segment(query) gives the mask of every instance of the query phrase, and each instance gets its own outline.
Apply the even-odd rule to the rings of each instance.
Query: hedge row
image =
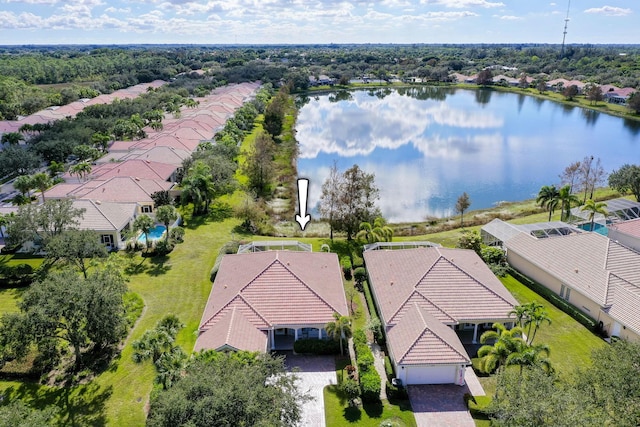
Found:
[[[335,340],[306,339],[300,339],[294,342],[294,349],[295,353],[304,354],[329,355],[340,354],[340,345],[339,341]]]
[[[31,284],[36,279],[37,271],[30,264],[19,264],[14,266],[4,265],[0,265],[0,286],[6,287],[19,286],[26,286]]]
[[[356,358],[359,371],[360,388],[363,401],[368,402],[375,402],[379,400],[381,388],[381,379],[374,366],[374,357],[367,343],[366,333],[362,330],[356,330],[353,334],[354,349],[356,354]]]
[[[567,314],[586,327],[595,330],[597,324],[595,320],[586,315],[573,305],[562,298],[544,286],[530,279],[514,269],[510,267],[509,272],[513,277],[526,286],[543,297],[559,309]]]

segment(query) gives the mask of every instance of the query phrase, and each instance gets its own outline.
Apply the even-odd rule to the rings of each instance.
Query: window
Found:
[[[148,205],[142,205],[141,208],[141,212],[146,214],[147,213],[152,213],[152,210],[153,212],[152,206]]]
[[[109,246],[113,246],[113,235],[109,234],[104,234],[100,236],[100,240],[102,244]]]
[[[565,286],[566,285],[561,285],[560,293],[559,294],[561,298],[564,298]]]
[[[568,287],[564,285],[561,285],[560,296],[562,298],[567,301],[569,301],[571,289]]]
[[[567,301],[569,301],[571,289],[567,287],[564,299]]]

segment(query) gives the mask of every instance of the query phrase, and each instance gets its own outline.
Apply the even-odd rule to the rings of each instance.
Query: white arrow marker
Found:
[[[307,224],[311,219],[310,215],[306,213],[307,209],[308,187],[309,180],[304,178],[297,180],[298,189],[299,215],[296,215],[295,219],[299,224],[303,232]]]

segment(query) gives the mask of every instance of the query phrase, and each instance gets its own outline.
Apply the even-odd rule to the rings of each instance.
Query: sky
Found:
[[[544,0],[374,0],[370,1],[308,0],[64,0],[0,0],[0,45],[41,44],[271,44],[394,43],[561,43],[569,0],[548,1]],[[636,0],[574,0],[570,6],[566,43],[640,43],[639,4]]]

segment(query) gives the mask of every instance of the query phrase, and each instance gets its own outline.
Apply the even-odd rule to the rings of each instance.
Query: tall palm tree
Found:
[[[329,337],[340,341],[340,350],[342,355],[344,354],[343,349],[343,338],[350,338],[352,334],[349,317],[340,315],[339,313],[335,312],[333,315],[335,321],[330,322],[325,325],[325,329]]]
[[[373,243],[381,241],[391,241],[393,236],[393,229],[386,225],[386,221],[381,217],[377,217],[372,225],[368,222],[362,222],[360,225],[360,231],[356,235],[356,239],[359,241],[369,243]]]
[[[214,185],[210,167],[198,159],[188,171],[181,184],[182,190],[182,195],[181,199],[183,203],[193,202],[194,206],[193,211],[194,215],[208,211],[209,205],[215,193]]]
[[[504,366],[509,355],[519,350],[522,345],[527,345],[521,337],[523,332],[520,327],[515,327],[509,330],[502,323],[495,323],[492,325],[495,330],[487,331],[480,337],[480,342],[484,344],[478,351],[478,356],[480,359],[480,366],[481,370],[488,373],[492,372],[497,368]],[[484,343],[493,340],[495,341],[493,345],[488,345]]]
[[[169,240],[169,227],[171,223],[177,219],[178,215],[177,211],[174,206],[170,205],[164,205],[156,208],[156,219],[165,225],[166,231],[165,241],[168,242]]]
[[[591,199],[588,199],[585,204],[581,208],[582,211],[589,211],[590,231],[594,230],[595,215],[599,213],[599,214],[606,215],[608,210],[606,210],[607,204],[603,202],[596,202]]]
[[[572,205],[579,205],[580,201],[578,197],[571,193],[571,189],[569,185],[566,185],[559,190],[559,194],[558,198],[560,202],[562,211],[561,216],[561,220],[567,221],[571,214],[570,212]]]
[[[536,335],[541,325],[545,322],[550,325],[552,322],[542,304],[533,301],[526,305],[528,313],[527,314],[528,317],[524,325],[527,327],[527,344],[532,345]]]
[[[133,224],[134,229],[142,231],[145,236],[145,240],[147,249],[151,246],[151,243],[148,236],[151,230],[155,224],[153,219],[149,215],[143,214],[136,218]]]
[[[69,172],[72,175],[76,175],[82,180],[91,173],[92,167],[91,163],[87,161],[82,161],[70,167]]]
[[[549,213],[549,217],[548,221],[550,221],[553,213],[557,207],[559,202],[559,193],[554,184],[550,186],[546,185],[540,188],[536,201],[543,208],[548,209]]]
[[[32,185],[36,188],[40,190],[42,197],[42,202],[45,203],[45,191],[54,184],[49,175],[43,172],[34,174],[31,178],[32,180]]]

